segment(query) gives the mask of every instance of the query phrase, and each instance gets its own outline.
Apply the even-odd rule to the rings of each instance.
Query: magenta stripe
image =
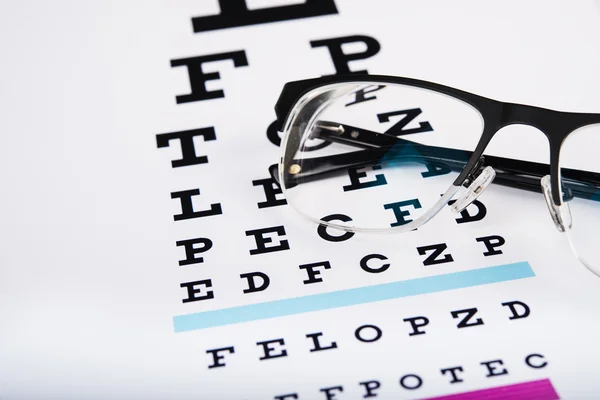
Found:
[[[544,379],[535,381],[528,382],[480,390],[430,398],[422,400],[478,400],[482,399],[489,400],[502,400],[506,399],[517,400],[528,400],[532,399],[541,400],[555,400],[559,398],[549,379]]]

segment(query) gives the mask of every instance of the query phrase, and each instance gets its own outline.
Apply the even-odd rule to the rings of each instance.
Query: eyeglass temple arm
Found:
[[[332,173],[343,170],[377,164],[382,162],[391,163],[416,162],[435,167],[442,174],[452,171],[461,172],[473,154],[471,151],[424,145],[391,135],[328,121],[317,121],[312,133],[312,137],[365,149],[365,150],[322,157],[302,159],[300,172],[287,175],[288,179],[287,186],[289,187],[299,182],[321,179]],[[484,164],[493,167],[497,175],[493,182],[500,185],[541,193],[540,179],[551,172],[549,165],[545,164],[485,155]],[[569,201],[573,196],[588,198],[597,197],[598,186],[600,186],[600,174],[584,171],[562,168],[561,173],[564,185],[564,199]],[[592,187],[575,183],[572,179],[581,180],[592,183]],[[278,176],[275,168],[271,168],[271,173],[277,182]],[[294,160],[288,165],[294,165]],[[437,174],[432,170],[432,176]]]

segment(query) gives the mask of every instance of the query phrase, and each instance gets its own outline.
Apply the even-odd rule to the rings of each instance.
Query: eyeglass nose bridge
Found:
[[[561,205],[556,205],[553,199],[550,175],[545,175],[540,182],[546,203],[550,214],[555,226],[559,232],[565,232],[572,227],[572,218],[569,203],[564,203]]]
[[[459,213],[465,209],[483,193],[490,183],[494,180],[496,173],[494,169],[490,166],[483,168],[485,160],[482,156],[463,182],[463,186],[467,188],[460,196],[451,207],[451,212]]]
[[[477,178],[472,182],[451,207],[451,210],[456,213],[460,213],[481,195],[496,176],[495,170],[491,167],[487,165],[481,172]]]

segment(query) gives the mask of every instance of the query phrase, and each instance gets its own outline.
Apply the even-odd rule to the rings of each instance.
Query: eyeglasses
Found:
[[[501,102],[435,83],[400,77],[365,75],[323,77],[286,83],[276,105],[278,131],[283,132],[281,160],[269,170],[292,207],[314,222],[347,231],[383,231],[406,232],[422,226],[450,202],[452,211],[460,212],[475,200],[491,182],[519,189],[543,193],[554,224],[559,231],[567,233],[571,247],[581,262],[595,274],[600,275],[600,257],[595,246],[599,243],[597,230],[600,226],[600,114],[562,112],[525,105]],[[501,128],[513,124],[529,125],[541,130],[549,141],[550,164],[486,155],[482,154],[494,136]]]

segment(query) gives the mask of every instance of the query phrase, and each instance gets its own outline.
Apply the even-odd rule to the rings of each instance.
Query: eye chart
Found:
[[[125,2],[25,1],[3,6],[2,124],[5,140],[2,152],[2,251],[0,255],[0,399],[315,399],[482,398],[597,398],[599,391],[600,280],[578,263],[549,217],[542,195],[492,185],[461,214],[447,208],[419,230],[401,234],[375,235],[335,231],[305,220],[289,206],[267,170],[281,155],[273,107],[285,82],[340,73],[390,74],[433,81],[497,99],[565,110],[599,112],[600,11],[596,2],[481,2],[309,0],[304,1],[200,0]],[[491,144],[488,153],[548,163],[548,146],[543,135],[531,127],[506,127]],[[346,184],[354,190],[368,190],[379,181],[376,169],[349,170]],[[408,197],[390,210],[390,224],[410,221],[419,203]],[[402,129],[414,129],[427,120],[426,111],[388,117]],[[376,90],[356,93],[356,113],[376,109]],[[329,220],[344,220],[352,215],[331,214]]]

